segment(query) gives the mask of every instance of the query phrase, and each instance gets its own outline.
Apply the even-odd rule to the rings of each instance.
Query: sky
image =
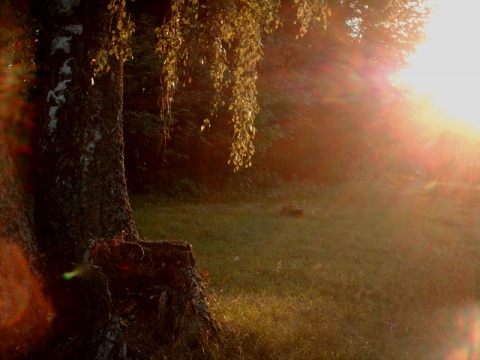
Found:
[[[427,94],[433,96],[434,104],[444,109],[451,115],[462,121],[467,121],[480,127],[480,30],[477,25],[480,18],[480,0],[432,0],[428,2],[437,5],[426,28],[427,41],[418,47],[418,51],[407,60],[412,65],[400,73],[396,78],[414,87],[419,94]]]

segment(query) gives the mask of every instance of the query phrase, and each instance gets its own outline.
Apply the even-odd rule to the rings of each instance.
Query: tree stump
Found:
[[[41,355],[49,358],[68,359],[149,359],[153,357],[163,358],[174,345],[192,354],[201,349],[216,332],[216,325],[209,311],[205,288],[195,270],[195,259],[190,244],[178,241],[152,241],[124,242],[115,240],[98,242],[90,252],[89,264],[83,264],[71,273],[73,277],[69,280],[64,280],[63,300],[55,333],[63,334],[47,355],[45,352]]]

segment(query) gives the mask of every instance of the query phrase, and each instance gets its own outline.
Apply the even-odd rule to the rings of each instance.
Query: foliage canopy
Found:
[[[367,42],[369,38],[376,37],[377,50],[372,48],[370,66],[375,67],[389,66],[392,60],[398,65],[413,50],[425,17],[422,13],[423,0],[408,1],[392,0],[381,4],[375,1],[331,0],[316,0],[287,2],[279,0],[263,0],[259,1],[235,0],[222,1],[176,0],[171,3],[168,14],[162,26],[156,29],[157,39],[156,50],[162,62],[161,73],[162,91],[160,116],[167,129],[172,122],[172,102],[180,84],[192,83],[191,70],[203,66],[213,82],[214,94],[211,100],[211,117],[216,117],[221,106],[228,109],[234,127],[229,163],[237,170],[243,167],[250,167],[255,148],[253,142],[256,132],[255,120],[260,111],[257,86],[258,66],[264,55],[262,39],[282,25],[282,11],[286,6],[294,9],[297,38],[305,35],[309,27],[316,23],[327,29],[327,20],[331,17],[336,21],[344,24],[349,30],[350,41]],[[100,51],[95,71],[108,70],[107,55],[113,55],[124,61],[132,56],[130,40],[135,28],[126,10],[126,0],[111,0],[108,8],[112,18],[110,46]],[[200,130],[211,126],[211,119],[205,118]],[[384,46],[384,56],[378,50],[378,46]],[[342,13],[340,19],[335,19],[337,13]],[[165,136],[170,136],[166,129]]]

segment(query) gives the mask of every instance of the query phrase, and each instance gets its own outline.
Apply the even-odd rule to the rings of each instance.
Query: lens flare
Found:
[[[51,321],[54,317],[52,307],[42,293],[38,278],[32,271],[27,260],[19,246],[4,239],[0,239],[0,323],[0,359],[4,355],[12,356],[16,352],[22,353],[33,347],[42,339],[49,327]]]
[[[440,316],[442,325],[440,327],[448,329],[442,337],[441,343],[437,344],[437,350],[433,352],[434,356],[430,358],[446,360],[480,360],[480,304],[474,304],[467,306],[462,306],[458,308],[447,311]]]
[[[77,275],[77,271],[73,271],[71,272],[67,272],[63,273],[62,277],[66,280],[70,280],[76,276]]]
[[[408,60],[411,66],[396,74],[392,78],[393,82],[406,84],[414,89],[416,95],[425,94],[430,96],[434,106],[445,111],[446,115],[452,118],[457,122],[480,128],[480,93],[478,89],[480,82],[480,71],[478,65],[480,61],[480,54],[478,45],[480,37],[477,24],[480,13],[480,2],[472,0],[459,0],[455,1],[439,0],[428,0],[429,4],[435,6],[430,20],[425,30],[429,40],[419,46],[417,52],[410,56]]]

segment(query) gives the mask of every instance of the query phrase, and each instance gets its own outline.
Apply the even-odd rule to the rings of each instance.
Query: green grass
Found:
[[[132,203],[140,235],[150,239],[175,239],[193,243],[198,269],[203,273],[211,298],[212,311],[229,334],[215,354],[220,359],[478,359],[480,353],[480,188],[457,184],[425,183],[404,179],[374,183],[355,183],[334,188],[286,190],[275,195],[240,201],[199,201],[195,203],[173,204],[151,196],[133,197]],[[297,218],[280,217],[282,206],[291,204],[303,209],[305,216]]]

